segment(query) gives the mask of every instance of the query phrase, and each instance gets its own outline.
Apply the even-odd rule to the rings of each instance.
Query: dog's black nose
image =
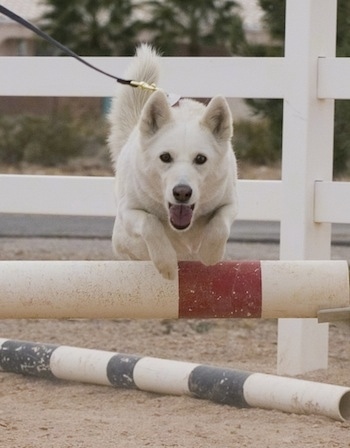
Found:
[[[173,189],[173,195],[177,202],[184,203],[188,202],[191,197],[192,193],[192,188],[188,185],[181,184],[176,186]]]

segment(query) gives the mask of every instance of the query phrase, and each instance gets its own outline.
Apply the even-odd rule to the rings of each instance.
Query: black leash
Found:
[[[19,16],[10,10],[1,5],[0,6],[0,12],[12,20],[16,22],[25,27],[39,36],[48,42],[55,46],[68,55],[74,58],[85,65],[94,70],[117,81],[119,83],[124,85],[128,85],[132,87],[139,87],[148,90],[157,90],[157,87],[153,84],[149,84],[143,81],[126,80],[113,75],[95,66],[88,62],[71,50],[56,40],[34,25],[20,16]]]

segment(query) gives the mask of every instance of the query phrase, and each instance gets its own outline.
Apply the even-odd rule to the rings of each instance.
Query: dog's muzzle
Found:
[[[173,227],[178,230],[183,230],[189,227],[191,223],[194,208],[194,204],[190,205],[187,203],[190,201],[192,194],[192,189],[189,185],[185,184],[179,184],[174,187],[172,192],[176,203],[169,203],[169,210],[170,222]]]

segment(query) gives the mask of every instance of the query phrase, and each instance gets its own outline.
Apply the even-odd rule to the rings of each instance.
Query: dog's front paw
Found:
[[[203,242],[199,250],[199,255],[200,261],[204,264],[208,266],[210,265],[214,265],[221,261],[224,257],[225,251],[226,240],[217,240],[211,239],[213,240],[207,240]]]
[[[149,255],[151,260],[158,271],[165,279],[170,280],[174,280],[177,276],[178,270],[177,255],[175,251],[171,245],[168,240],[164,240],[160,243],[159,241],[156,242],[158,243],[148,247],[149,251]]]
[[[159,272],[165,279],[170,280],[175,280],[177,276],[178,270],[178,265],[176,255],[175,257],[169,256],[168,257],[160,259],[154,259],[152,260],[155,266]]]

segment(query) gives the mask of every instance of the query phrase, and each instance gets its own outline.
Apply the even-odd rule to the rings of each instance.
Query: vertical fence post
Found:
[[[334,121],[334,99],[321,100],[317,98],[317,71],[318,57],[335,56],[336,20],[336,0],[287,0],[286,11],[286,37],[285,41],[286,89],[284,101],[282,174],[282,206],[280,259],[330,259],[331,225],[315,223],[313,214],[314,194],[314,185],[316,180],[331,180],[332,176],[333,135]],[[328,324],[320,324],[314,319],[280,319],[278,327],[278,373],[291,375],[328,367]]]

